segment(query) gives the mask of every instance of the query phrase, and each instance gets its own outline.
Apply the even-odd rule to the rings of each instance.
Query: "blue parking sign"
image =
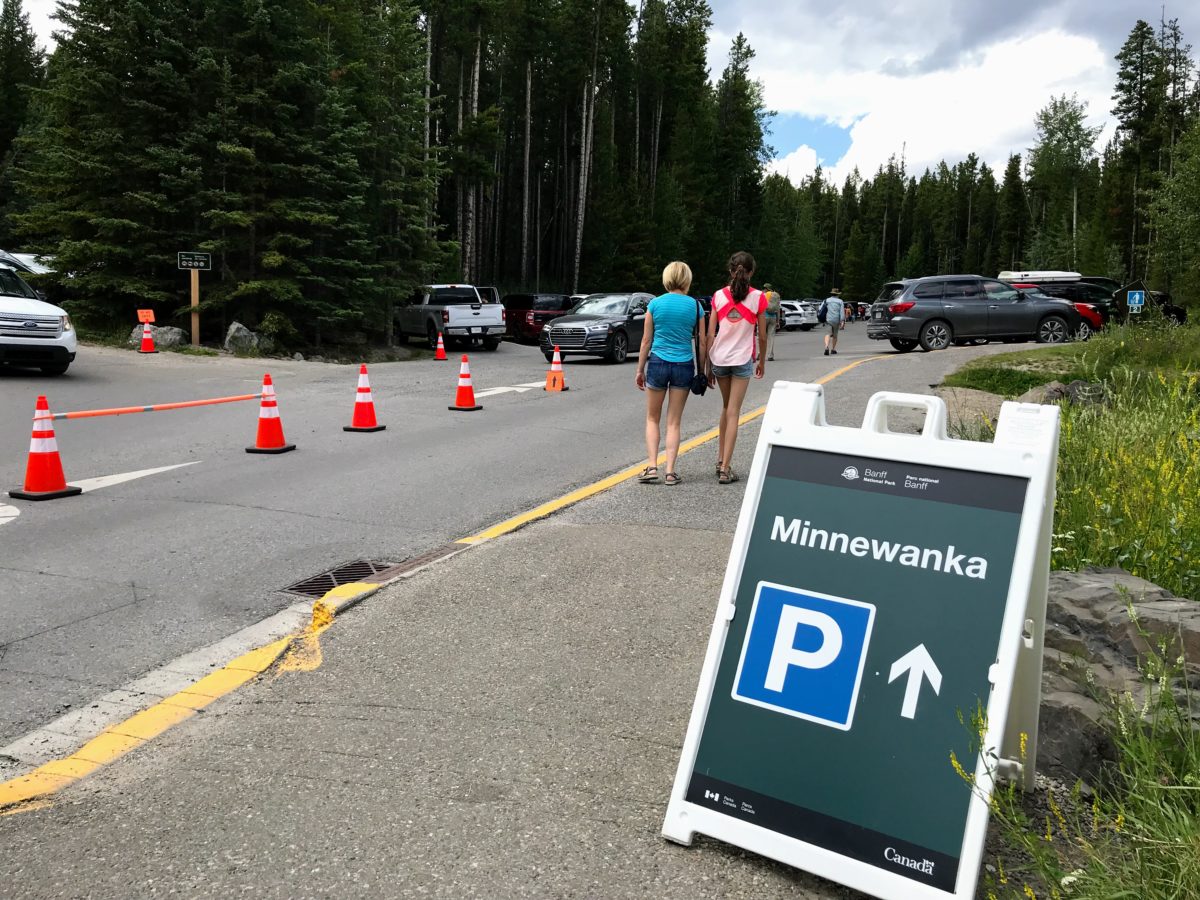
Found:
[[[851,729],[876,608],[871,604],[760,581],[753,604],[732,693],[733,699],[842,730]]]

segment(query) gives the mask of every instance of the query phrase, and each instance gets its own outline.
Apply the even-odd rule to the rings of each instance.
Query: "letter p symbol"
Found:
[[[793,606],[784,606],[781,612],[764,686],[771,691],[783,692],[788,667],[795,666],[811,669],[823,669],[835,661],[842,650],[842,632],[837,622],[830,616],[815,610]],[[817,629],[821,635],[821,644],[814,650],[797,650],[794,646],[797,631],[802,626]]]

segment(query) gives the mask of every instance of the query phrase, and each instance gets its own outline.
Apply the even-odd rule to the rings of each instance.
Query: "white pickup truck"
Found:
[[[452,338],[470,343],[481,342],[485,350],[494,351],[499,347],[506,330],[505,310],[502,304],[484,301],[474,286],[442,284],[425,286],[417,289],[406,304],[395,311],[396,335],[403,340],[410,338],[424,339],[432,350],[436,348],[438,333],[442,334],[448,343]]]
[[[76,335],[67,313],[60,308],[40,300],[35,292],[11,266],[0,263],[0,363],[40,368],[43,373],[50,375],[64,374],[75,358],[77,350]]]

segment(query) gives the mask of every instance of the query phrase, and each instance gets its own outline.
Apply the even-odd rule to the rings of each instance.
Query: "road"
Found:
[[[252,402],[183,411],[55,423],[68,482],[189,463],[193,465],[98,488],[79,497],[35,504],[8,501],[20,511],[15,518],[0,514],[0,746],[159,665],[273,614],[296,600],[282,588],[353,558],[403,561],[629,465],[642,457],[643,399],[633,386],[634,365],[613,366],[587,358],[566,362],[567,394],[512,390],[483,397],[481,413],[451,413],[458,364],[425,359],[372,367],[371,380],[384,433],[346,434],[355,391],[356,367],[320,363],[192,357],[167,353],[146,357],[113,349],[85,347],[69,375],[58,379],[0,370],[0,459],[13,487],[23,475],[34,397],[46,392],[54,411],[170,402],[254,392],[268,370],[275,380],[284,432],[299,451],[279,456],[248,455],[258,410]],[[901,356],[872,341],[858,324],[846,330],[839,357],[822,357],[818,333],[782,334],[766,380],[752,384],[745,409],[764,403],[773,380],[811,381],[884,350],[886,357],[852,369],[829,386],[831,422],[857,425],[866,397],[880,389],[922,391],[984,348]],[[507,344],[495,353],[476,353],[471,360],[476,392],[529,384],[544,379],[546,364],[537,348]],[[719,402],[712,393],[690,401],[684,420],[685,438],[715,426]],[[716,449],[688,456],[684,477],[706,477]]]

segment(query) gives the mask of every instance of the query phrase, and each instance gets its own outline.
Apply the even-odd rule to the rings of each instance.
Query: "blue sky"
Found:
[[[800,114],[799,113],[776,113],[771,122],[771,133],[767,141],[782,158],[804,145],[811,147],[816,153],[818,159],[831,163],[841,159],[851,147],[850,129],[829,121]]]

